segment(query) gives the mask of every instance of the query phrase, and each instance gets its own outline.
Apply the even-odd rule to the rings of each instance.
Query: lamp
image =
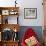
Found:
[[[13,38],[14,42],[16,40],[18,40],[18,33],[16,27],[14,30],[14,34]]]
[[[14,32],[17,32],[16,28],[15,30],[14,28]]]

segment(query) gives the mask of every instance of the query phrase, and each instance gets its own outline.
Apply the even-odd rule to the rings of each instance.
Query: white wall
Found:
[[[24,5],[22,5],[22,8],[20,9],[21,10],[20,13],[21,13],[21,16],[20,16],[21,20],[19,19],[22,26],[25,26],[26,25],[26,26],[43,26],[43,6],[42,6],[42,0],[24,0],[24,3],[23,3]],[[24,8],[37,8],[37,19],[24,19]],[[21,9],[22,9],[22,10]]]
[[[43,11],[42,0],[23,0],[19,1],[21,0],[17,0],[18,4],[19,8],[20,6],[19,12],[19,16],[20,14],[19,19],[19,24],[22,26],[43,26]],[[24,19],[24,8],[37,8],[37,19]],[[5,7],[10,6],[15,6],[15,5],[14,1],[16,0],[9,0],[10,1],[6,0],[0,0],[0,6],[4,7],[5,5]]]

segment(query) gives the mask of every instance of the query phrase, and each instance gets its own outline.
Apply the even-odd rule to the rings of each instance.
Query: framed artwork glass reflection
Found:
[[[36,19],[37,17],[37,8],[24,8],[24,19]]]

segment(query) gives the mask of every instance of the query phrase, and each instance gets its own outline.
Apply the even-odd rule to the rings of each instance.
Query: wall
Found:
[[[24,5],[23,4],[21,4],[23,6],[20,8],[21,11],[20,12],[21,14],[20,14],[21,15],[19,19],[22,26],[43,26],[43,6],[42,6],[42,0],[24,0]],[[24,8],[37,8],[37,19],[24,19]],[[21,20],[20,20],[21,17]],[[22,9],[22,10],[21,10]]]
[[[44,15],[43,17],[43,11],[42,0],[20,0],[22,1],[18,0],[17,1],[18,5],[16,5],[20,7],[19,12],[19,16],[20,14],[19,19],[19,24],[22,26],[43,26],[44,22],[43,24],[43,19]],[[37,19],[24,19],[24,8],[37,8]],[[15,6],[15,5],[14,1],[16,0],[8,0],[10,1],[6,0],[0,0],[0,6],[4,7],[5,5],[5,7],[9,6],[7,7],[11,6]],[[10,18],[12,18],[11,16]],[[9,18],[9,20],[10,20],[10,19]]]

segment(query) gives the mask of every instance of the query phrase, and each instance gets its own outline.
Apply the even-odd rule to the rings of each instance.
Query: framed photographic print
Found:
[[[2,10],[2,15],[9,15],[9,10]]]
[[[24,8],[24,19],[36,19],[37,17],[37,8]]]

